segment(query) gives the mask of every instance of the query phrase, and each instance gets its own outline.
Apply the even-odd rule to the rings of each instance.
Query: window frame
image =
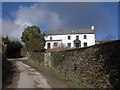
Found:
[[[86,41],[85,43],[84,41],[84,47],[87,47],[88,46]]]
[[[59,43],[55,42],[53,43],[54,47],[57,47],[59,45],[57,44]]]
[[[50,36],[50,40],[52,40],[52,36]]]
[[[76,35],[76,39],[79,39],[79,35]]]
[[[84,35],[84,39],[87,39],[87,35]]]
[[[71,43],[67,43],[67,47],[70,48],[71,48]]]
[[[71,36],[68,36],[68,40],[71,40]]]

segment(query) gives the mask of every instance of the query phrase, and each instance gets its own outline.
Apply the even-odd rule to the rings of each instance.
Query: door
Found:
[[[76,43],[75,47],[78,48],[80,47],[80,43]]]
[[[76,48],[80,48],[81,46],[81,41],[77,39],[75,40],[74,41],[74,47]]]
[[[50,49],[51,47],[51,43],[47,43],[47,49]]]

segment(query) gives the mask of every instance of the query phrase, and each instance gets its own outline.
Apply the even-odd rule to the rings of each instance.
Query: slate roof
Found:
[[[58,40],[45,40],[48,41],[63,41],[60,39]]]
[[[46,32],[46,35],[58,35],[71,34],[94,34],[95,32],[95,30],[87,29],[78,29],[70,30],[66,30],[60,29],[62,30],[50,30]]]

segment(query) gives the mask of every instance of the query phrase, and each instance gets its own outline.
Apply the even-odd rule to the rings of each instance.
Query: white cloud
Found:
[[[20,37],[22,30],[21,31],[20,26],[11,21],[2,20],[2,36],[6,36],[7,35],[11,38],[17,39],[15,38],[20,39]]]
[[[22,32],[25,30],[23,29],[27,26],[23,25],[26,23],[22,23],[22,24],[17,21],[3,20],[2,21],[2,36],[4,36],[8,35],[10,37],[8,38],[20,40],[20,38],[22,34]],[[30,26],[30,24],[28,23],[25,24]]]
[[[45,24],[45,27],[46,25],[48,29],[54,29],[58,28],[62,25],[62,21],[59,19],[59,15],[57,13],[53,12],[51,12],[45,9],[46,8],[42,8],[38,5],[40,4],[35,4],[33,5],[29,6],[31,7],[21,6],[20,6],[18,10],[14,15],[15,15],[16,20],[12,21],[9,21],[3,20],[2,25],[3,23],[3,29],[2,27],[3,33],[3,35],[7,35],[12,38],[15,38],[20,39],[21,35],[21,34],[23,31],[25,27],[25,25],[40,25],[40,26],[44,24]]]
[[[0,17],[0,38],[2,35],[2,19]]]
[[[58,14],[54,12],[51,12],[45,9],[46,8],[42,8],[38,5],[40,4],[35,4],[29,7],[21,6],[16,14],[16,18],[20,20],[22,21],[20,22],[25,22],[30,23],[34,25],[34,24],[37,25],[46,24],[49,29],[53,28],[57,28],[61,26],[62,22],[59,18]]]

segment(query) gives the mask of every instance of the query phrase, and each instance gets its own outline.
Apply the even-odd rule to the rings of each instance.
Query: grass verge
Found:
[[[45,72],[48,73],[56,78],[56,79],[63,80],[69,88],[77,88],[75,89],[79,88],[79,89],[80,90],[80,88],[86,88],[84,85],[81,85],[77,84],[73,81],[72,81],[66,77],[65,78],[65,74],[64,76],[63,74],[58,72],[57,70],[53,68],[49,68],[41,66],[35,62],[31,60],[27,60],[25,61],[21,61],[24,63],[29,65],[39,71],[45,73]]]

